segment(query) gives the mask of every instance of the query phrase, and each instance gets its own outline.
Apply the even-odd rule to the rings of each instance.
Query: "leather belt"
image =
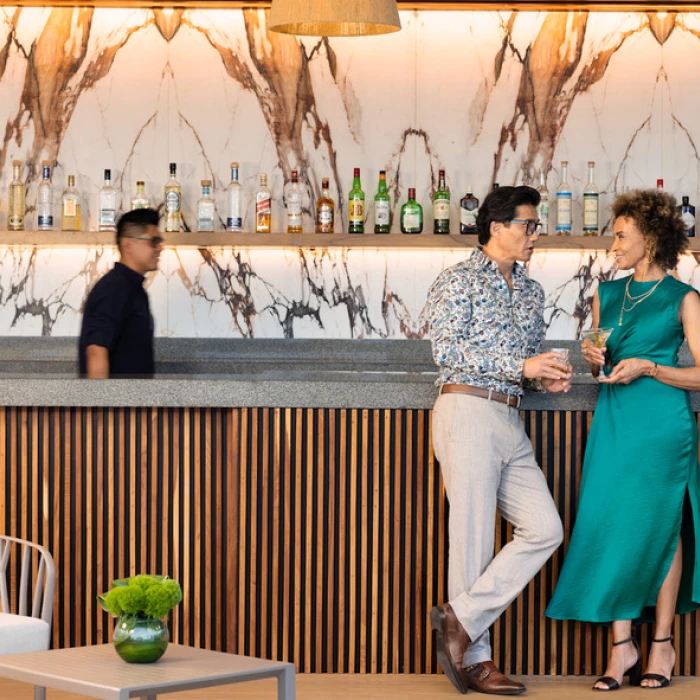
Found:
[[[470,395],[505,404],[514,408],[519,408],[521,403],[521,397],[519,396],[497,392],[493,390],[461,384],[447,384],[441,386],[440,394],[447,393],[457,393]]]

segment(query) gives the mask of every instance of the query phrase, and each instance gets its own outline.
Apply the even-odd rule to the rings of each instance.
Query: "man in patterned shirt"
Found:
[[[486,197],[476,219],[480,246],[469,259],[444,271],[432,285],[428,297],[433,356],[440,373],[440,393],[433,412],[433,441],[450,505],[448,602],[431,609],[431,625],[437,632],[437,658],[446,675],[462,694],[469,688],[485,693],[513,695],[523,692],[526,687],[502,674],[493,663],[488,629],[537,573],[562,541],[561,521],[518,412],[525,380],[538,380],[547,391],[568,391],[571,385],[571,368],[560,354],[549,352],[538,354],[545,330],[543,318],[544,294],[541,285],[527,277],[525,269],[517,261],[529,261],[540,229],[536,208],[541,197],[532,187],[502,187]],[[514,525],[514,538],[494,557],[495,508]]]

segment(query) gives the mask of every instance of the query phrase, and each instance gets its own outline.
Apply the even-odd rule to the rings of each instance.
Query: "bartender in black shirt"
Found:
[[[86,301],[79,344],[80,374],[89,378],[104,378],[130,376],[152,376],[154,371],[153,323],[147,294],[143,286],[145,274],[158,268],[163,241],[158,229],[159,214],[154,209],[138,209],[125,214],[118,220],[116,241],[121,257],[114,267],[95,284]]]

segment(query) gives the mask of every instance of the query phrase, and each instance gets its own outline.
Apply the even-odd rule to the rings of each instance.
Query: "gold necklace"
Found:
[[[657,281],[655,285],[648,291],[638,296],[634,297],[629,293],[630,284],[634,275],[630,275],[626,284],[618,325],[621,326],[623,322],[624,313],[627,313],[631,311],[639,304],[653,294],[653,293],[665,278],[665,275]],[[626,306],[627,301],[629,301],[631,305]]]

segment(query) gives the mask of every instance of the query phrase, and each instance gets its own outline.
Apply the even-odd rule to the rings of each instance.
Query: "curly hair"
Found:
[[[680,256],[688,246],[687,230],[677,206],[675,198],[669,194],[655,190],[636,190],[618,196],[612,206],[613,220],[619,217],[632,218],[648,245],[651,260],[665,270],[673,269],[677,266]]]

